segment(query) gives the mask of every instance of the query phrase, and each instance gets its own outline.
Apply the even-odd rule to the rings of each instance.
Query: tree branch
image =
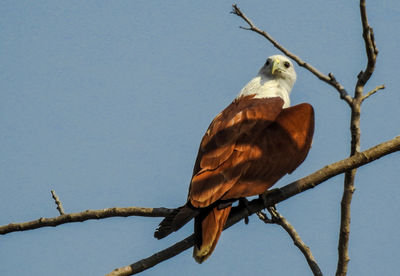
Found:
[[[367,82],[373,73],[375,68],[376,60],[378,54],[378,50],[376,46],[373,29],[369,26],[366,9],[366,4],[365,0],[360,0],[360,12],[361,20],[363,31],[363,36],[368,62],[365,70],[360,72],[358,76],[358,81],[357,86],[364,86]]]
[[[332,177],[351,169],[362,166],[386,155],[400,150],[400,135],[393,139],[382,143],[378,145],[344,160],[328,165],[321,169],[305,177],[283,187],[279,189],[277,194],[273,193],[264,197],[269,206],[271,206],[311,188]],[[133,216],[156,217],[165,217],[172,212],[173,209],[164,208],[122,207],[115,207],[97,210],[87,210],[83,212],[66,214],[50,218],[41,218],[32,221],[17,223],[11,223],[7,225],[0,226],[0,235],[3,235],[14,232],[31,230],[44,227],[53,227],[67,223],[80,222],[93,219],[102,219],[112,217],[126,217]],[[250,214],[246,208],[233,208],[231,212],[233,218],[228,221],[226,225],[233,225],[244,217],[252,214],[264,208],[261,200],[258,205],[248,206],[254,209]]]
[[[144,216],[145,217],[165,217],[173,210],[165,208],[153,208],[131,207],[114,207],[98,210],[87,210],[83,212],[66,214],[51,218],[41,218],[32,221],[19,223],[11,223],[7,225],[0,226],[0,235],[8,234],[9,233],[19,231],[24,231],[31,230],[43,227],[54,227],[62,224],[76,222],[82,222],[87,220],[96,219],[102,219],[112,217]]]
[[[360,126],[361,104],[365,98],[373,94],[368,92],[367,96],[363,96],[364,88],[374,71],[378,52],[376,45],[372,28],[369,25],[367,17],[365,0],[360,0],[360,13],[365,47],[368,61],[365,71],[361,71],[357,78],[358,78],[355,88],[354,97],[351,106],[351,119],[350,123],[351,139],[351,151],[350,156],[354,155],[360,151],[360,141],[361,133]],[[341,203],[341,218],[338,247],[338,261],[336,273],[336,276],[345,276],[347,272],[348,263],[350,259],[348,252],[348,244],[350,233],[351,209],[352,196],[355,190],[354,185],[355,176],[357,171],[354,169],[345,173],[344,188]]]
[[[342,198],[341,203],[341,219],[339,236],[338,247],[338,263],[337,267],[336,276],[340,275],[345,276],[347,272],[347,265],[349,261],[348,250],[348,244],[350,233],[351,207],[352,197],[355,190],[354,186],[354,182],[356,173],[356,168],[352,169],[353,170],[346,171],[344,179],[344,186]],[[353,101],[352,108],[350,125],[351,135],[351,151],[350,156],[355,156],[359,152],[360,148],[360,133],[361,135],[360,126],[361,102],[359,96]]]
[[[141,260],[137,262],[130,265],[118,268],[106,275],[107,276],[123,276],[136,274],[148,269],[156,265],[161,262],[171,258],[192,247],[195,243],[194,233],[192,235],[179,242],[168,248],[156,253],[149,257]]]
[[[346,159],[337,162],[329,165],[303,178],[289,184],[279,189],[268,191],[259,198],[250,201],[246,207],[237,206],[232,208],[230,215],[225,226],[225,230],[246,217],[258,212],[267,207],[272,206],[302,192],[315,187],[326,180],[346,171],[362,166],[393,152],[400,151],[400,135],[393,139],[380,144]],[[182,241],[147,258],[135,263],[115,270],[108,275],[112,276],[123,275],[131,275],[136,274],[176,255],[195,245],[194,244],[193,234]],[[133,270],[133,268],[138,266],[142,267],[138,270]]]
[[[315,276],[321,276],[323,275],[310,249],[302,240],[293,226],[273,207],[268,207],[268,210],[271,215],[271,219],[268,219],[266,215],[261,211],[257,213],[260,219],[266,223],[270,224],[271,223],[280,225],[289,235],[294,243],[296,247],[298,247],[305,257],[308,264],[314,275]]]
[[[370,91],[362,97],[362,101],[363,101],[374,94],[380,90],[385,89],[385,85],[381,84],[383,85],[380,85],[376,87],[372,90]]]
[[[285,48],[275,40],[266,32],[262,30],[255,26],[249,18],[240,10],[236,4],[233,4],[233,9],[231,13],[236,15],[243,19],[249,26],[248,28],[244,27],[239,27],[243,29],[252,31],[257,33],[264,37],[273,44],[273,45],[287,56],[294,60],[299,66],[303,67],[309,71],[313,74],[319,79],[332,86],[339,92],[341,99],[345,100],[350,106],[352,102],[352,97],[348,94],[346,90],[336,79],[332,73],[326,75],[322,73],[312,65],[304,61],[298,56],[294,54]]]

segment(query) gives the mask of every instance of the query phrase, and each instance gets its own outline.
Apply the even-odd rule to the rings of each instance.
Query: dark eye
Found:
[[[265,65],[268,66],[270,64],[270,60],[268,59],[267,58]]]
[[[290,63],[286,61],[285,63],[284,61],[284,64],[285,68],[289,68],[290,67]]]

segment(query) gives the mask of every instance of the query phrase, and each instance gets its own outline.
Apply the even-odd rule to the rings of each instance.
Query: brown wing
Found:
[[[261,151],[260,157],[256,159],[249,158],[249,153],[242,151],[242,158],[248,161],[241,167],[233,167],[228,169],[241,174],[236,181],[226,192],[220,199],[225,200],[261,194],[268,189],[283,176],[294,171],[305,159],[311,146],[314,129],[314,114],[312,106],[308,104],[300,104],[283,110],[272,124],[266,125],[262,122],[259,123],[254,127],[263,129],[261,134],[256,135],[251,139],[240,141],[248,144],[250,148],[257,146]]]
[[[241,178],[243,174],[252,166],[252,161],[261,159],[264,153],[258,142],[258,138],[263,136],[271,124],[275,121],[282,110],[283,102],[282,98],[255,99],[250,96],[236,100],[217,116],[210,125],[206,133],[201,142],[189,191],[189,200],[194,207],[204,207],[208,206],[217,200],[223,198]]]

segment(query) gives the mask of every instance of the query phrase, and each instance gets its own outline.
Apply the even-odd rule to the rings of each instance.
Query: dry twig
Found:
[[[367,93],[362,97],[362,101],[363,101],[374,94],[380,90],[385,89],[385,85],[380,85],[376,87],[372,90]]]
[[[55,201],[56,207],[57,205],[57,210],[59,211],[60,215],[64,215],[65,214],[62,204],[54,190],[51,190],[51,192],[52,196]]]
[[[323,275],[310,249],[302,240],[293,226],[288,222],[286,218],[281,215],[276,209],[275,207],[268,207],[267,209],[271,215],[271,219],[268,219],[266,215],[260,211],[257,214],[261,220],[267,223],[272,223],[280,225],[290,236],[296,246],[297,246],[304,256],[310,268],[315,276],[321,276]]]

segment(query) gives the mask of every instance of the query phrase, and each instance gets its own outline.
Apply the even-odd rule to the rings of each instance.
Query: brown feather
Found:
[[[189,199],[194,207],[205,207],[210,205],[217,200],[222,198],[225,193],[230,190],[250,164],[247,161],[260,159],[262,151],[254,140],[259,137],[262,129],[258,127],[266,128],[276,120],[282,109],[283,101],[281,98],[254,99],[252,95],[236,100],[224,110],[214,119],[202,140],[196,162],[189,192]],[[222,146],[223,150],[219,150]]]
[[[199,263],[201,263],[207,259],[211,254],[215,248],[230,212],[231,208],[230,206],[223,209],[214,208],[205,216],[197,216],[195,219],[195,227],[196,243],[194,247],[193,256],[195,260]]]

